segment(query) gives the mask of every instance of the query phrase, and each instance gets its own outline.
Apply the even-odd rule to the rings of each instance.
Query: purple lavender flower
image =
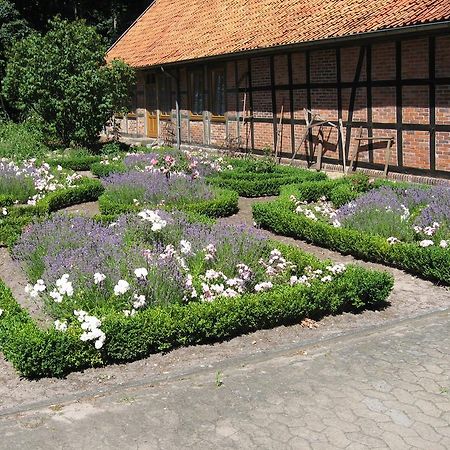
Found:
[[[159,172],[147,172],[131,171],[126,173],[118,173],[112,174],[102,180],[107,191],[106,195],[110,195],[119,198],[129,195],[129,193],[134,194],[139,202],[147,204],[158,204],[163,201],[167,204],[173,204],[181,201],[190,202],[209,199],[213,197],[213,193],[210,187],[202,180],[194,180],[182,175],[173,174],[168,178],[163,174]]]

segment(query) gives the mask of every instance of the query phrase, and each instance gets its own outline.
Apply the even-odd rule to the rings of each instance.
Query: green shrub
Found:
[[[213,218],[230,216],[238,211],[238,193],[227,189],[214,188],[214,198],[206,200],[196,200],[191,202],[181,201],[168,206],[166,209],[177,209],[198,214],[207,216]],[[99,204],[100,210],[103,215],[109,215],[115,217],[120,214],[139,211],[143,207],[134,205],[132,199],[136,195],[136,191],[132,190],[129,194],[129,201],[124,201],[124,198],[118,199],[117,195],[106,192],[99,197]],[[156,207],[156,205],[151,206],[147,205],[149,207]]]
[[[49,150],[43,143],[43,138],[41,133],[31,123],[23,122],[25,123],[3,122],[0,121],[0,158],[7,158],[16,161],[20,161],[33,158],[38,158],[44,155]]]
[[[273,170],[265,172],[256,169],[252,166],[248,167],[248,164],[241,162],[244,160],[233,160],[233,170],[226,170],[213,174],[208,177],[208,181],[213,185],[234,190],[241,196],[248,197],[257,197],[275,195],[279,195],[281,186],[289,184],[313,181],[323,180],[327,178],[325,174],[321,172],[314,172],[289,166],[282,166],[276,165]]]
[[[89,171],[92,164],[100,162],[102,158],[100,155],[93,155],[88,149],[80,147],[70,148],[60,153],[54,153],[50,158],[46,158],[46,162],[53,167],[60,166],[66,169],[77,171]]]
[[[450,285],[450,252],[446,249],[434,246],[423,248],[414,243],[399,243],[391,246],[385,238],[346,228],[336,228],[329,224],[322,221],[313,221],[292,211],[290,203],[286,196],[290,195],[295,187],[289,186],[284,189],[282,197],[278,200],[271,202],[257,204],[253,205],[253,213],[254,219],[258,225],[279,234],[305,240],[314,244],[347,254],[351,254],[360,259],[390,265],[420,276]]]
[[[354,200],[358,197],[359,193],[358,191],[354,190],[352,186],[346,183],[341,184],[336,186],[329,194],[329,199],[333,204],[335,208],[339,208],[344,205]]]
[[[236,298],[222,298],[213,302],[192,302],[186,305],[173,305],[149,308],[127,319],[123,314],[112,312],[102,317],[102,329],[106,335],[105,346],[99,351],[94,350],[94,345],[80,341],[78,333],[71,327],[67,333],[39,329],[27,313],[14,300],[9,290],[0,281],[0,308],[4,310],[0,318],[0,350],[23,376],[34,378],[49,376],[63,376],[69,372],[111,363],[130,361],[145,357],[155,352],[166,351],[181,346],[213,342],[231,338],[240,334],[284,324],[294,324],[307,317],[319,318],[327,314],[336,314],[347,311],[359,311],[365,308],[375,308],[384,304],[393,286],[392,276],[386,273],[367,270],[359,267],[348,266],[346,271],[331,283],[314,283],[310,289],[304,285],[288,286],[279,286],[268,292],[244,295]],[[313,256],[295,248],[275,243],[299,267],[311,266],[315,269],[324,268],[327,262],[321,262]]]
[[[309,181],[303,182],[295,187],[290,193],[296,196],[299,200],[309,202],[316,202],[323,196],[332,201],[335,207],[339,207],[356,198],[358,193],[365,192],[369,189],[369,178],[363,174],[357,174],[348,176],[333,180]]]
[[[90,170],[92,174],[100,178],[105,177],[113,173],[123,173],[127,171],[126,166],[121,162],[110,162],[109,164],[105,164],[98,162],[96,162],[90,165]]]
[[[42,199],[34,206],[26,206],[24,205],[8,208],[8,215],[0,218],[0,245],[4,245],[11,246],[17,241],[24,227],[40,217],[45,217],[50,213],[66,207],[85,202],[97,200],[104,190],[103,186],[99,180],[86,178],[82,178],[80,182],[74,187],[59,190],[52,192]]]

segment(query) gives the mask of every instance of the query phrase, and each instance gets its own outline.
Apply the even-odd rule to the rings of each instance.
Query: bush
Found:
[[[18,239],[24,227],[40,217],[45,217],[50,213],[66,207],[85,202],[97,200],[104,190],[103,186],[99,180],[83,178],[77,186],[58,190],[51,193],[41,200],[34,206],[27,206],[23,205],[8,209],[8,215],[0,219],[0,245],[12,246]]]
[[[114,173],[123,173],[128,170],[126,166],[121,162],[117,162],[106,164],[96,162],[90,165],[90,170],[92,174],[100,178],[106,177]]]
[[[82,21],[69,22],[55,18],[50,24],[50,30],[43,36],[35,33],[16,43],[11,52],[6,69],[6,75],[3,81],[4,93],[8,101],[25,115],[36,114],[42,121],[45,128],[55,134],[63,145],[67,146],[73,143],[85,144],[95,142],[102,128],[114,113],[126,109],[129,99],[129,92],[133,82],[134,71],[122,61],[112,61],[109,65],[105,64],[105,43],[94,27],[89,27]]]
[[[92,164],[97,163],[103,158],[99,155],[94,155],[86,148],[79,147],[77,148],[71,148],[59,153],[55,152],[50,158],[46,158],[46,162],[53,167],[60,166],[66,169],[77,171],[89,171]]]
[[[18,124],[13,122],[0,122],[0,158],[7,158],[16,161],[21,161],[27,159],[42,157],[49,149],[43,144],[43,138],[40,132],[30,123],[26,122]]]
[[[196,200],[189,202],[182,200],[166,206],[166,209],[178,209],[182,211],[190,212],[207,216],[211,218],[224,217],[234,214],[238,211],[238,193],[227,189],[213,188],[214,197],[212,199],[202,200]],[[99,199],[99,204],[100,210],[103,215],[109,215],[114,217],[120,214],[142,210],[142,205],[135,205],[131,202],[125,202],[118,198],[117,194],[106,191]],[[144,205],[149,208],[156,207],[156,203],[155,205]],[[134,191],[131,196],[130,198],[134,196]]]
[[[322,221],[314,221],[292,211],[291,204],[288,199],[289,195],[297,193],[295,186],[284,187],[282,195],[277,201],[257,204],[253,205],[253,216],[258,225],[279,234],[305,240],[314,244],[347,254],[351,254],[364,260],[390,265],[420,276],[450,285],[450,252],[446,249],[434,246],[423,248],[414,243],[399,243],[391,246],[385,238],[346,228],[336,228],[329,224]]]
[[[228,188],[237,191],[240,196],[249,197],[257,197],[275,195],[279,195],[281,186],[294,183],[323,180],[327,178],[325,174],[321,172],[315,172],[288,166],[274,166],[274,168],[263,172],[260,165],[255,166],[242,160],[233,160],[233,170],[226,170],[212,175],[208,177],[208,181],[212,184],[216,186]],[[262,168],[266,168],[263,164]]]
[[[299,200],[308,202],[308,203],[317,201],[323,196],[332,201],[335,207],[339,207],[357,197],[358,193],[365,192],[370,189],[369,178],[365,175],[356,174],[333,180],[309,181],[305,181],[295,187],[292,194],[296,196]]]
[[[297,323],[305,317],[319,318],[327,314],[336,314],[346,311],[359,311],[365,308],[377,308],[385,302],[393,286],[393,279],[389,274],[348,266],[347,270],[332,283],[315,283],[310,289],[304,285],[280,286],[268,292],[244,295],[236,298],[224,298],[204,303],[192,302],[185,305],[174,305],[149,308],[127,319],[123,314],[112,312],[102,317],[102,329],[106,334],[105,346],[97,352],[91,344],[82,342],[72,328],[67,333],[39,329],[27,313],[16,303],[8,289],[0,281],[0,308],[4,310],[0,320],[0,350],[23,376],[37,378],[48,376],[62,376],[72,371],[112,363],[130,361],[145,357],[155,352],[166,351],[181,346],[219,341],[263,328],[270,328],[278,325]],[[286,252],[289,258],[300,267],[310,265],[315,269],[324,267],[326,263],[298,249],[277,243],[276,246]]]

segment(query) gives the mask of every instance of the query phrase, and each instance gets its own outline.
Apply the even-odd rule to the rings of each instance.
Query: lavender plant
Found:
[[[55,327],[63,332],[74,319],[74,311],[77,320],[94,317],[84,326],[92,330],[83,338],[95,340],[96,345],[102,346],[102,334],[96,318],[113,311],[130,317],[145,308],[176,303],[218,301],[223,297],[236,297],[247,293],[265,291],[282,284],[298,284],[327,283],[344,271],[346,267],[331,266],[324,271],[316,271],[303,267],[301,272],[259,232],[252,229],[216,224],[190,223],[181,212],[170,214],[163,211],[144,210],[139,213],[122,216],[113,224],[103,225],[87,218],[75,218],[59,215],[45,222],[33,225],[24,233],[13,251],[14,257],[21,262],[33,283],[26,287],[29,295],[43,299],[51,315],[56,318]]]
[[[116,205],[125,207],[129,205],[133,205],[140,206],[145,205],[150,206],[163,205],[174,206],[186,203],[191,203],[200,200],[205,200],[213,198],[213,193],[211,189],[203,180],[191,178],[183,175],[172,174],[170,177],[160,171],[152,172],[131,171],[126,173],[119,173],[113,174],[103,179],[103,183],[106,189],[104,196],[105,201],[112,200]]]

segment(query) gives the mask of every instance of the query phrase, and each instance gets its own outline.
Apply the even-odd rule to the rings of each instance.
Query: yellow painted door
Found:
[[[156,113],[152,111],[148,112],[147,113],[147,136],[150,137],[154,138],[158,137],[158,118]]]
[[[153,74],[148,74],[146,80],[145,93],[146,91],[146,111],[147,137],[156,138],[158,137],[158,126],[157,103],[156,76]]]

